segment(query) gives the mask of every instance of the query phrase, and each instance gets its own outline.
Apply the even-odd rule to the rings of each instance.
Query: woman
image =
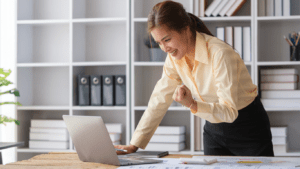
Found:
[[[192,113],[197,116],[206,120],[204,128],[204,155],[226,155],[249,156],[274,156],[271,138],[270,123],[265,110],[257,94],[257,86],[253,84],[247,69],[241,57],[226,43],[213,36],[200,19],[191,13],[187,13],[181,4],[173,1],[164,1],[154,6],[148,17],[148,31],[164,51],[168,53],[163,69],[163,75],[157,83],[151,96],[148,106],[141,119],[133,135],[130,145],[117,145],[116,148],[125,149],[130,153],[137,151],[138,148],[145,148],[165,114],[173,99],[185,106],[190,108]],[[126,154],[123,152],[117,151],[118,154]]]

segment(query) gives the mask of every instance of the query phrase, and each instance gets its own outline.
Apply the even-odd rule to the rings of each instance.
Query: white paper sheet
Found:
[[[136,165],[120,167],[118,168],[122,169],[271,169],[269,168],[276,169],[300,169],[295,167],[296,165],[300,165],[300,158],[279,158],[275,157],[271,158],[265,157],[256,157],[258,158],[247,157],[243,158],[239,157],[240,158],[234,157],[223,157],[213,156],[209,157],[204,157],[208,159],[211,158],[217,158],[219,163],[215,163],[210,165],[199,165],[181,164],[180,159],[172,158],[153,158],[151,159],[156,159],[163,160],[163,163],[153,164]],[[248,160],[257,161],[261,161],[264,163],[237,163],[237,161],[245,161]],[[203,158],[203,156],[195,156],[192,158]]]

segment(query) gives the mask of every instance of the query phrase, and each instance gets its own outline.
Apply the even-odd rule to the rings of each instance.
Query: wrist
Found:
[[[137,149],[139,148],[133,145],[130,145],[131,148],[135,151],[139,150]]]
[[[197,103],[194,99],[191,105],[190,104],[190,109],[195,110],[193,111],[197,111]]]

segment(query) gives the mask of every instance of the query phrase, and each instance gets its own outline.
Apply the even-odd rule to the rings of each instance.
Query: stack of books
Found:
[[[281,108],[300,108],[300,90],[297,90],[298,86],[299,79],[298,70],[294,68],[286,68],[284,69],[262,69],[260,73],[261,77],[260,90],[261,88],[261,100],[264,106],[264,107]]]
[[[29,148],[32,149],[68,149],[69,147],[69,135],[64,121],[62,120],[49,120],[35,119],[31,119],[31,124],[29,136]]]
[[[241,58],[246,62],[250,62],[252,57],[251,54],[251,27],[249,26],[234,26],[236,27],[230,26],[226,26],[228,27],[216,27],[216,37],[227,43],[232,47],[234,47],[240,55]]]
[[[245,3],[248,0],[214,0],[207,6],[207,1],[208,0],[199,0],[199,16],[201,17],[205,17],[203,16],[209,17],[214,16],[212,17],[219,16],[234,16],[240,9]],[[207,7],[206,9],[206,5]]]
[[[147,151],[180,151],[184,149],[185,147],[185,133],[186,131],[185,126],[159,126],[152,137],[145,149]]]
[[[291,0],[258,0],[258,16],[290,16],[291,14]]]
[[[107,123],[105,124],[111,139],[113,144],[116,145],[120,145],[121,143],[122,128],[122,124],[120,123]]]
[[[287,133],[287,126],[280,126],[276,127],[271,127],[272,138],[274,154],[283,154],[287,152],[288,152],[288,148]]]

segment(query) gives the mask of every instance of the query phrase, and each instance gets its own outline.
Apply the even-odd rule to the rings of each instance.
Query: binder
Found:
[[[101,99],[102,91],[102,76],[98,75],[91,75],[90,78],[91,89],[90,90],[91,98],[90,96],[91,101],[91,105],[99,106],[102,105],[102,97]]]
[[[103,89],[103,105],[106,106],[111,106],[115,105],[115,93],[114,95],[115,90],[114,87],[115,89],[115,85],[114,76],[112,75],[104,75],[103,77],[102,75]]]
[[[90,85],[89,77],[90,79],[89,75],[78,75],[78,104],[82,106],[86,105],[90,105],[90,90],[89,83]]]
[[[121,106],[125,106],[126,104],[126,76],[124,75],[116,75],[115,78],[115,101],[116,101],[115,105]]]

